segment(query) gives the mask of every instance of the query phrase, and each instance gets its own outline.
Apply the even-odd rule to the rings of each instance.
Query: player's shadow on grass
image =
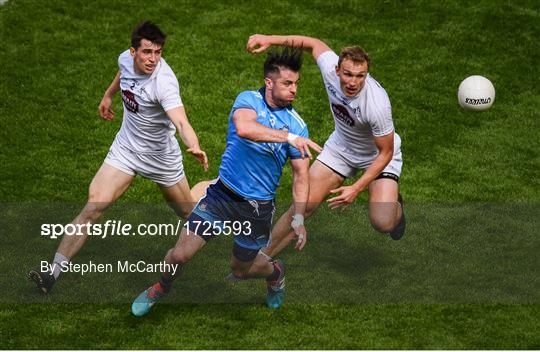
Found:
[[[363,215],[357,211],[352,214],[359,214],[347,224],[342,221],[348,217],[326,211],[323,215],[308,224],[309,242],[302,252],[295,252],[292,248],[288,248],[281,256],[287,262],[289,285],[288,301],[300,303],[352,303],[361,297],[368,296],[370,290],[385,286],[385,281],[377,279],[379,272],[391,270],[395,264],[395,260],[384,249],[390,240],[383,235],[375,232],[367,221],[358,219]]]

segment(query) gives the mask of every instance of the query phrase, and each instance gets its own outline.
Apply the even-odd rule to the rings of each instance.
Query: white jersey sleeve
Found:
[[[165,111],[168,111],[175,108],[183,106],[180,94],[179,84],[177,79],[173,72],[168,65],[164,65],[162,74],[157,76],[156,93],[156,97],[159,103]]]
[[[339,57],[335,52],[331,51],[327,51],[318,56],[317,64],[321,72],[324,81],[326,82],[333,81],[336,72],[335,70],[338,63]]]
[[[369,84],[371,89],[366,92],[366,96],[367,104],[365,105],[366,109],[366,113],[365,113],[367,121],[370,125],[373,136],[378,137],[386,135],[394,131],[391,106],[390,101],[385,91],[379,83],[369,77]]]

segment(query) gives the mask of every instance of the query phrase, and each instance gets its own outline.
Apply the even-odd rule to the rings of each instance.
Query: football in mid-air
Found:
[[[458,89],[458,99],[461,106],[466,109],[470,110],[483,111],[489,109],[493,104],[495,97],[495,89],[490,80],[482,76],[474,75],[468,77],[461,82]]]

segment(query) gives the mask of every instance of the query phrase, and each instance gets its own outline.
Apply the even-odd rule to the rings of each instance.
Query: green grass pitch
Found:
[[[540,6],[537,1],[292,1],[67,1],[9,0],[0,6],[0,227],[2,254],[0,258],[0,349],[540,349],[540,242],[539,238],[540,102]],[[130,315],[130,300],[157,276],[153,274],[64,274],[50,297],[40,297],[24,277],[26,270],[52,258],[58,242],[38,236],[41,222],[69,222],[86,199],[88,187],[121,124],[122,106],[118,96],[115,100],[115,121],[101,121],[96,110],[102,95],[117,71],[117,54],[128,48],[131,29],[144,18],[153,20],[169,35],[163,56],[178,76],[187,113],[212,164],[207,175],[189,155],[183,161],[191,185],[216,176],[225,143],[228,114],[236,94],[262,85],[262,57],[247,54],[244,47],[250,34],[301,34],[321,38],[335,50],[358,43],[372,55],[371,74],[385,87],[391,99],[395,126],[403,141],[404,169],[400,184],[410,225],[403,241],[394,242],[372,230],[366,217],[365,194],[342,215],[323,209],[307,223],[310,241],[302,254],[287,249],[282,255],[288,264],[288,301],[279,311],[270,311],[263,305],[264,287],[258,280],[232,285],[222,281],[227,272],[230,239],[217,239],[195,258],[169,298],[141,320]],[[334,128],[317,65],[306,54],[296,108],[309,125],[311,138],[322,144]],[[132,259],[159,260],[175,238],[135,237],[90,240],[74,262]],[[139,178],[105,218],[138,222],[176,222],[154,183]],[[463,78],[477,73],[492,80],[497,94],[493,107],[485,113],[471,113],[459,108],[456,89]],[[285,168],[277,198],[281,212],[290,200],[291,171]]]

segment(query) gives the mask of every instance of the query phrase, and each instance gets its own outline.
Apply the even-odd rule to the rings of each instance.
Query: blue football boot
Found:
[[[149,312],[153,305],[154,305],[161,299],[166,296],[167,293],[163,291],[160,284],[156,283],[144,291],[137,297],[133,303],[131,308],[132,312],[135,316],[139,317],[143,316]]]
[[[283,261],[277,260],[273,262],[275,270],[279,270],[279,277],[275,280],[267,280],[267,299],[266,297],[267,306],[272,309],[276,309],[280,307],[283,303],[285,296],[285,269]]]

